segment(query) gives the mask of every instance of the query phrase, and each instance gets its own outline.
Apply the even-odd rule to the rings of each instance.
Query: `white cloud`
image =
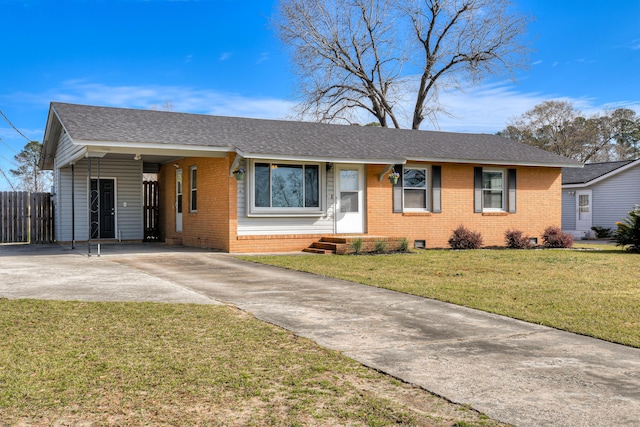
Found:
[[[68,80],[58,87],[39,94],[17,93],[1,97],[13,103],[30,104],[44,110],[50,101],[119,107],[149,109],[168,103],[172,105],[173,111],[217,115],[273,119],[285,119],[294,116],[295,102],[281,98],[255,97],[230,92],[179,86],[145,85],[138,86],[130,85],[115,86],[78,80]],[[505,128],[509,120],[522,114],[541,102],[554,99],[569,101],[586,115],[597,114],[609,109],[630,108],[640,112],[640,102],[624,101],[613,104],[599,105],[589,98],[563,98],[556,95],[535,92],[525,93],[519,91],[516,85],[509,81],[481,85],[465,92],[444,92],[439,95],[440,102],[449,115],[440,114],[435,125],[426,118],[421,129],[436,129],[444,131],[461,132],[495,133]],[[398,115],[403,127],[410,126],[412,107],[410,101],[398,105]],[[362,124],[373,121],[373,117],[358,113],[355,119]]]
[[[421,129],[426,130],[437,130],[453,132],[488,133],[495,133],[504,129],[508,121],[512,118],[520,115],[543,101],[556,98],[552,95],[539,93],[520,93],[511,81],[484,84],[465,91],[442,91],[436,96],[444,112],[439,114],[434,122],[428,117],[422,122]],[[396,103],[396,115],[402,127],[410,127],[412,119],[414,97],[410,84],[406,93],[400,96],[404,101]],[[361,123],[372,122],[372,117],[359,116],[357,120]]]
[[[520,115],[537,104],[549,99],[549,96],[538,93],[519,93],[511,83],[495,83],[482,85],[465,92],[452,92],[441,94],[440,99],[443,108],[451,114],[451,116],[443,115],[438,120],[439,129],[446,131],[493,133],[504,129],[508,121],[512,118]],[[433,125],[427,124],[430,128]]]
[[[598,104],[594,99],[585,97],[579,98],[561,97],[556,94],[540,93],[533,92],[529,93],[518,92],[515,85],[509,82],[482,85],[465,93],[452,93],[441,95],[440,100],[445,108],[452,113],[455,117],[441,117],[438,122],[440,129],[446,131],[494,133],[504,129],[510,119],[521,115],[544,101],[555,100],[571,102],[577,110],[581,111],[584,116],[590,116],[603,113],[617,108],[626,108],[634,110],[640,114],[640,101],[622,101],[614,103]],[[431,124],[426,124],[431,128]]]
[[[258,58],[256,62],[256,64],[259,64],[265,62],[269,60],[269,52],[262,52]]]
[[[225,61],[232,57],[232,52],[223,52],[219,59],[221,61]]]
[[[249,97],[238,94],[207,89],[177,86],[148,85],[136,86],[130,85],[114,86],[98,83],[93,83],[80,80],[70,80],[65,82],[59,87],[40,94],[16,94],[13,98],[39,105],[53,101],[104,106],[149,109],[153,106],[163,105],[168,101],[173,107],[173,111],[180,112],[277,119],[285,118],[290,115],[294,106],[294,102],[276,98],[267,98]]]

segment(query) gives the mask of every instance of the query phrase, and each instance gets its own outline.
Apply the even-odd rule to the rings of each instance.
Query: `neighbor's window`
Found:
[[[193,166],[190,169],[190,212],[197,212],[197,167]]]
[[[500,170],[493,170],[483,169],[482,174],[483,211],[505,211],[505,184],[504,171]]]
[[[320,164],[261,163],[256,162],[253,167],[253,203],[254,211],[271,212],[281,212],[320,211]]]
[[[403,188],[404,210],[419,210],[423,211],[428,209],[427,177],[428,175],[426,168],[405,167],[403,170]]]

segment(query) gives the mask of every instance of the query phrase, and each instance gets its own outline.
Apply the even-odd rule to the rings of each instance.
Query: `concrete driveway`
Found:
[[[0,297],[95,300],[154,301],[233,304],[265,321],[281,326],[331,349],[335,349],[364,364],[425,388],[454,402],[469,405],[493,418],[519,426],[640,426],[640,350],[431,300],[343,281],[244,262],[229,255],[174,247],[134,245],[104,246],[101,257],[87,257],[81,252],[58,246],[0,246]]]

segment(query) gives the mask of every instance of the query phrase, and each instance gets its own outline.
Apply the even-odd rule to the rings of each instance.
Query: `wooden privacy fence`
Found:
[[[40,244],[53,242],[53,205],[50,193],[10,192],[0,192],[0,243],[25,243]]]

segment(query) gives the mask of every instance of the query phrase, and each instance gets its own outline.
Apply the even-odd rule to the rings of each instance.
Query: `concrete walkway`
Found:
[[[87,257],[60,247],[48,247],[33,255],[28,249],[0,247],[0,297],[159,301],[209,303],[219,301],[237,306],[261,319],[286,328],[323,346],[337,350],[367,365],[423,387],[456,403],[467,404],[495,419],[520,426],[640,426],[640,350],[435,301],[343,281],[244,262],[229,255],[178,248],[136,245],[105,248],[102,257]]]

